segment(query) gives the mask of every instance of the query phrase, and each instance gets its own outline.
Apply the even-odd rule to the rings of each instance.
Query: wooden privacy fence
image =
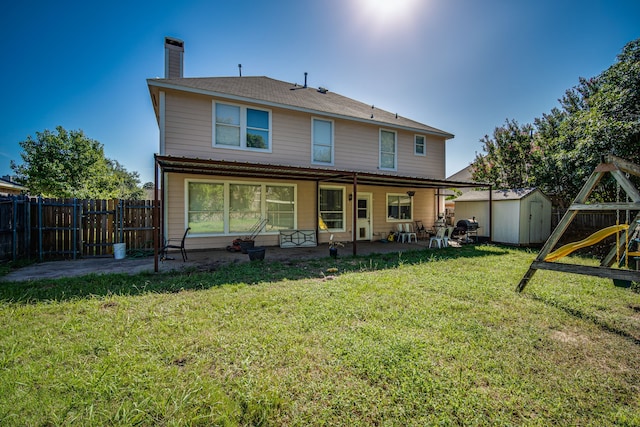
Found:
[[[129,253],[144,253],[153,251],[154,216],[155,212],[153,201],[120,200],[116,199],[108,200],[50,199],[24,196],[0,197],[0,259],[36,258],[40,260],[67,258],[112,256],[114,243],[125,243]]]

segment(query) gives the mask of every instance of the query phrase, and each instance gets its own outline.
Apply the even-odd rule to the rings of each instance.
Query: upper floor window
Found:
[[[333,122],[331,121],[318,119],[313,118],[312,121],[312,163],[324,164],[329,165],[333,165],[333,155],[334,151],[333,146]]]
[[[415,135],[414,140],[414,154],[418,156],[426,156],[426,146],[425,137],[422,135]]]
[[[379,168],[389,170],[397,170],[397,138],[396,132],[380,129],[379,154]]]
[[[219,103],[214,102],[214,129],[213,146],[232,148],[255,150],[271,151],[271,116],[270,111],[235,105]]]

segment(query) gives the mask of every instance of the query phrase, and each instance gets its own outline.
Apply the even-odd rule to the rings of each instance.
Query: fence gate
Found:
[[[83,234],[82,249],[82,255],[86,257],[104,256],[113,254],[113,249],[114,237],[116,218],[116,200],[84,200],[82,203],[82,230]]]

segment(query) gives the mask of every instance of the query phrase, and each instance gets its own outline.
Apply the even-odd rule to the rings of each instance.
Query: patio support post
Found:
[[[319,191],[319,181],[317,180],[316,179],[315,184],[316,195],[315,202],[316,206],[315,207],[316,212],[315,213],[315,226],[316,242],[319,242],[320,232],[320,221],[319,200],[320,196]]]
[[[352,222],[352,239],[353,255],[356,256],[357,254],[356,228],[357,224],[357,207],[356,209],[357,203],[357,173],[354,173],[353,178],[353,194],[352,213],[353,217]]]
[[[158,261],[159,251],[159,210],[160,212],[158,199],[159,194],[158,185],[158,172],[159,166],[157,157],[156,156],[154,167],[154,192],[153,215],[153,225],[154,231],[153,235],[154,247],[154,272],[158,273],[159,269]]]

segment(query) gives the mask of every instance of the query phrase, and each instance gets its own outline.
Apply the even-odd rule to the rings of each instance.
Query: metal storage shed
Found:
[[[470,191],[455,199],[455,220],[475,218],[479,225],[478,236],[488,238],[491,231],[491,238],[493,242],[517,245],[529,245],[544,244],[551,232],[551,200],[537,188],[526,188],[524,189],[494,190],[491,195],[492,205],[490,210],[489,203],[489,191]],[[491,230],[488,223],[491,214],[492,219]]]

